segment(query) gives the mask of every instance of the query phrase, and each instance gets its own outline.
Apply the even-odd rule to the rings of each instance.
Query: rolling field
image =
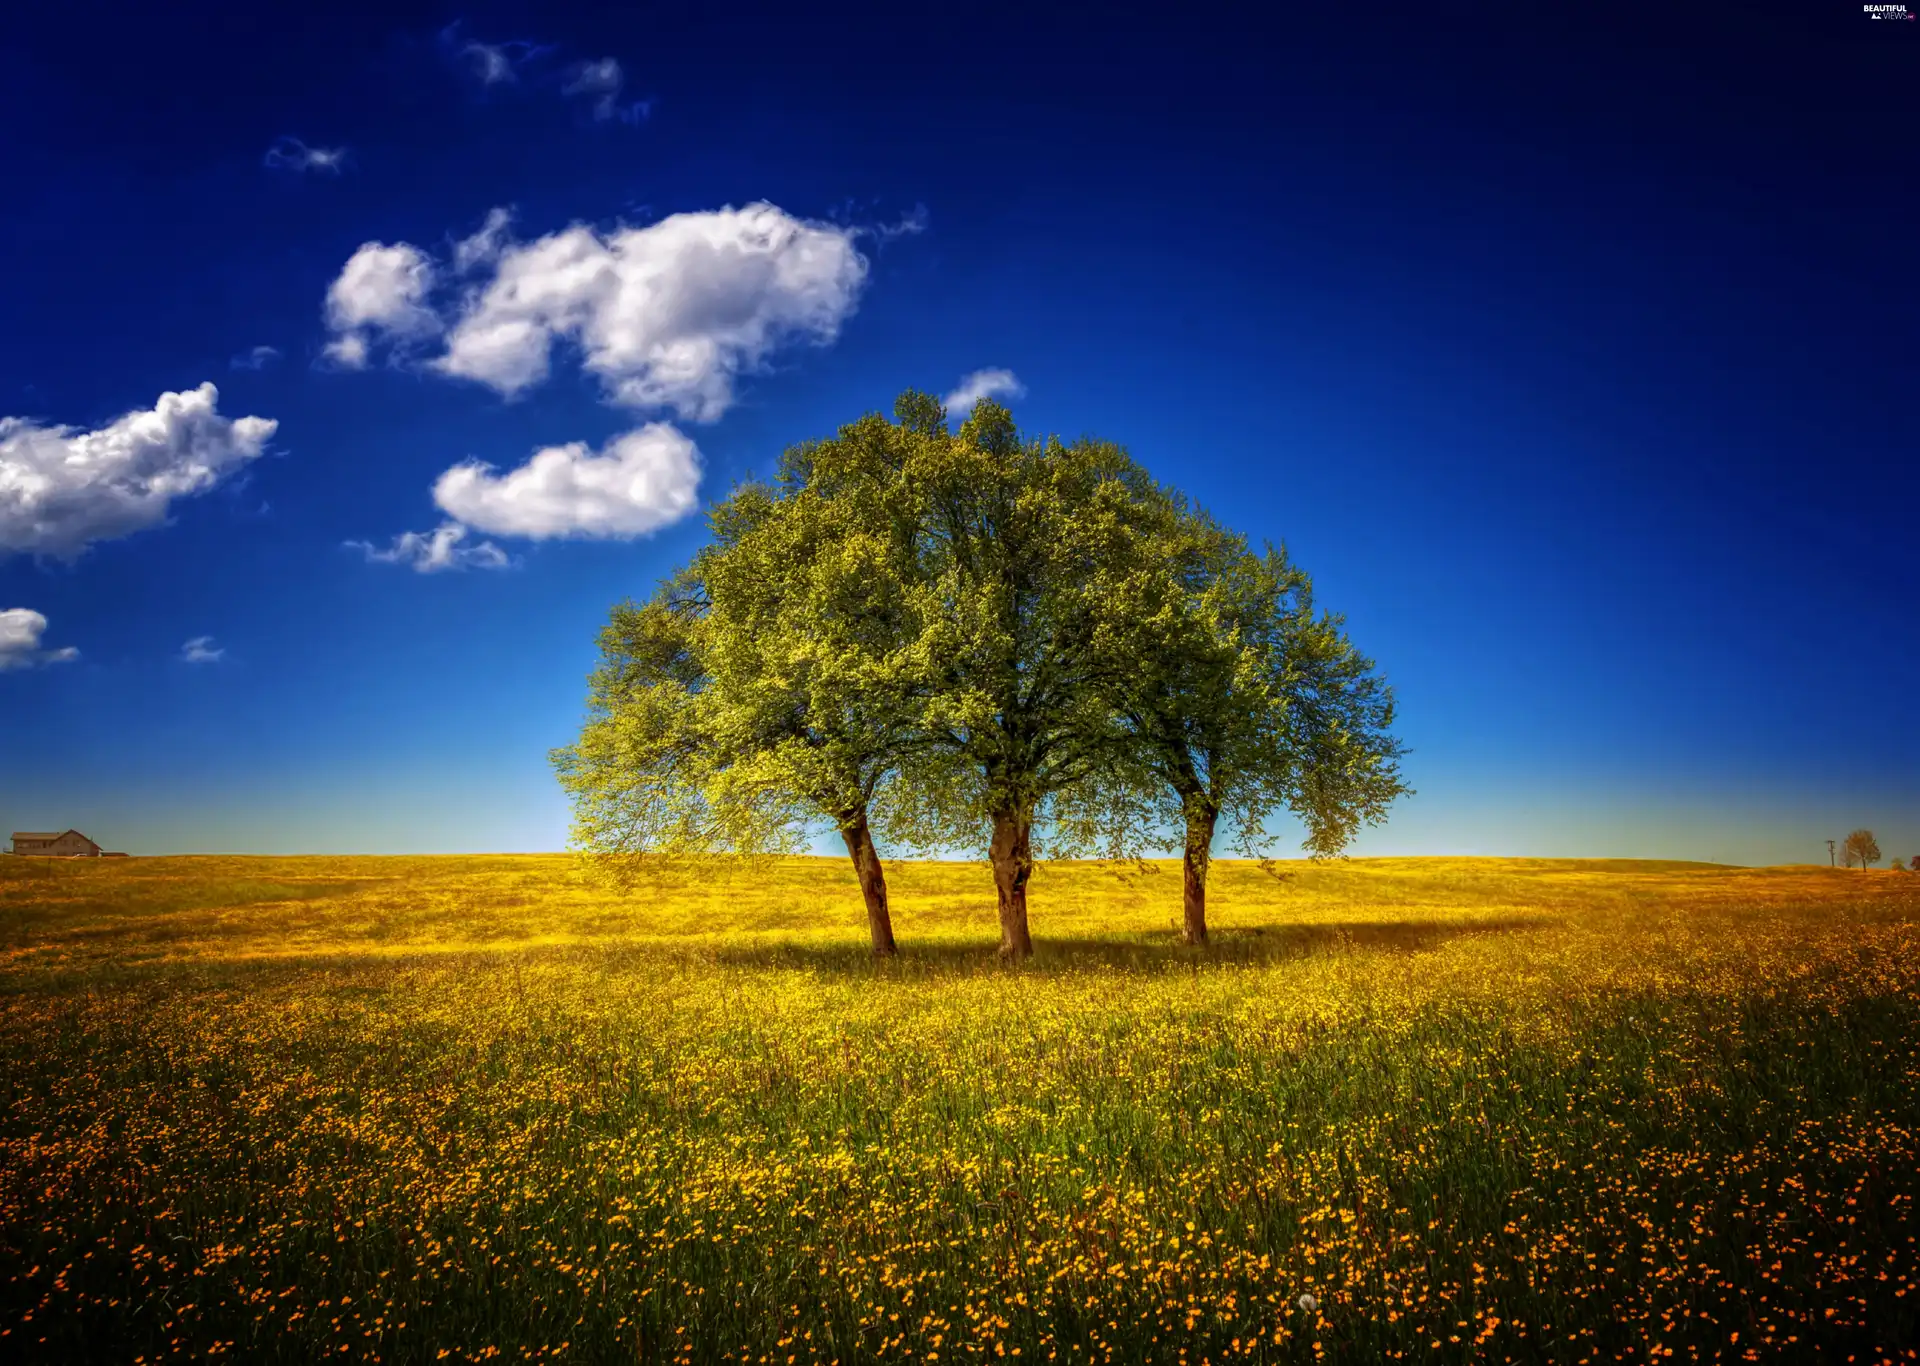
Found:
[[[587,887],[563,856],[425,858],[169,858],[96,863],[0,858],[0,1360],[968,1362],[1919,1360],[1920,1326],[1920,876],[1679,864],[1458,859],[1214,865],[1211,949],[1178,946],[1179,872],[1044,864],[1031,885],[1036,958],[1021,971],[996,965],[992,885],[984,865],[909,864],[890,871],[901,959],[870,961],[858,891],[846,860],[797,859],[705,880],[677,871],[624,895]]]

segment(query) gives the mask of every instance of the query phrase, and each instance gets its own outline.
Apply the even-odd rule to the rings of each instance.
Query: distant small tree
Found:
[[[1881,852],[1871,831],[1858,828],[1847,836],[1842,846],[1842,854],[1845,865],[1849,867],[1860,866],[1863,870],[1870,867],[1882,857]]]

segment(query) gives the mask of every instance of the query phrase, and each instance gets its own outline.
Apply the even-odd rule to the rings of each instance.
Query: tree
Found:
[[[1032,953],[1025,892],[1033,870],[1036,829],[1056,853],[1073,850],[1074,827],[1054,820],[1063,795],[1096,777],[1123,741],[1107,705],[1115,673],[1137,663],[1115,651],[1120,639],[1099,629],[1150,544],[1157,492],[1145,473],[1111,442],[1022,440],[1005,408],[991,401],[980,402],[955,436],[937,399],[909,391],[896,403],[894,423],[871,418],[863,440],[807,449],[787,472],[830,499],[851,499],[888,539],[903,612],[917,636],[902,653],[918,734],[900,750],[900,800],[891,806],[892,828],[921,847],[952,843],[956,832],[985,827],[996,890],[1003,957],[1018,962]]]
[[[705,610],[704,590],[693,575],[684,572],[662,583],[649,602],[617,604],[600,636],[601,661],[591,677],[588,717],[577,743],[550,756],[574,805],[573,841],[595,872],[623,882],[640,863],[654,856],[765,848],[785,826],[780,813],[745,810],[711,800],[707,777],[727,760],[716,754],[699,713],[708,673],[696,650],[697,623]]]
[[[1398,777],[1392,694],[1343,634],[1339,617],[1314,614],[1311,580],[1278,549],[1259,555],[1208,516],[1171,497],[1158,561],[1164,572],[1135,576],[1135,596],[1118,604],[1117,618],[1136,634],[1122,653],[1132,664],[1115,677],[1112,705],[1129,741],[1104,792],[1098,792],[1086,819],[1107,829],[1115,845],[1137,830],[1155,845],[1179,844],[1183,858],[1183,939],[1192,945],[1206,942],[1206,884],[1217,825],[1226,816],[1237,851],[1255,857],[1269,841],[1267,819],[1282,808],[1292,810],[1308,827],[1304,845],[1316,858],[1336,855],[1361,823],[1380,820],[1393,799],[1410,791]]]
[[[576,806],[575,843],[596,865],[620,877],[651,855],[791,852],[808,825],[824,817],[841,835],[860,882],[875,955],[896,952],[884,876],[872,837],[872,810],[891,780],[907,717],[886,665],[903,620],[886,571],[887,537],[864,532],[849,516],[854,506],[822,499],[790,484],[777,488],[747,484],[711,513],[714,541],[644,606],[621,604],[601,637],[602,665],[594,675],[588,720],[575,746],[554,752],[555,765]]]
[[[1844,864],[1849,867],[1859,866],[1864,870],[1880,859],[1881,852],[1872,833],[1865,829],[1857,829],[1847,836],[1842,846],[1842,856]]]
[[[1022,439],[1004,407],[985,400],[953,434],[938,399],[908,391],[890,421],[876,414],[785,453],[775,484],[744,486],[711,514],[715,541],[646,606],[615,609],[581,742],[554,757],[577,808],[576,842],[615,871],[657,852],[763,852],[791,848],[805,823],[827,818],[842,834],[863,886],[876,953],[894,945],[873,830],[918,848],[950,847],[970,829],[987,834],[1005,959],[1030,956],[1027,891],[1039,842],[1056,856],[1097,847],[1136,853],[1150,833],[1176,830],[1184,852],[1187,938],[1205,941],[1205,881],[1221,816],[1250,853],[1271,813],[1285,806],[1306,821],[1310,851],[1330,856],[1400,795],[1391,694],[1343,635],[1340,618],[1314,614],[1310,581],[1277,550],[1258,556],[1107,442]]]

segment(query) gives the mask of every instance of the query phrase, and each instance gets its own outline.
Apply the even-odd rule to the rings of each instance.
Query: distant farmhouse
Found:
[[[40,832],[13,832],[11,853],[71,857],[125,857],[125,854],[104,852],[99,845],[77,830],[70,829],[60,833]]]

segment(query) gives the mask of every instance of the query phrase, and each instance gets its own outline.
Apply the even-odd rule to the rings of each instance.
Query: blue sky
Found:
[[[983,6],[953,13],[694,6],[389,6],[377,16],[37,6],[0,47],[0,420],[0,826],[82,830],[129,852],[531,851],[563,848],[568,814],[545,757],[577,729],[597,629],[614,600],[645,593],[700,542],[705,503],[909,386],[947,393],[983,369],[1011,372],[1014,414],[1031,431],[1106,435],[1253,537],[1284,540],[1398,690],[1413,796],[1352,852],[1642,856],[1801,863],[1861,824],[1892,854],[1920,854],[1920,200],[1914,176],[1920,29],[1820,3],[1649,18],[1606,7],[1470,21],[1426,7],[1279,7],[1256,33],[1223,10],[1100,23]]]

